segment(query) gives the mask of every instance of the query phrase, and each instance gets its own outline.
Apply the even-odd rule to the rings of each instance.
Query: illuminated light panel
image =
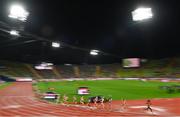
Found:
[[[150,8],[138,8],[132,12],[133,21],[141,21],[147,19],[149,19],[153,17],[152,9]]]

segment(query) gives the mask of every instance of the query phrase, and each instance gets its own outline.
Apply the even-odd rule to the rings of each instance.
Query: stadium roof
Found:
[[[179,56],[180,51],[179,44],[179,6],[177,0],[110,0],[99,1],[95,0],[52,0],[1,0],[0,15],[0,59],[12,60],[30,62],[34,63],[40,61],[50,61],[56,63],[109,63],[120,62],[120,58],[129,57],[154,58],[158,58],[174,56]],[[22,24],[8,17],[9,7],[12,4],[16,3],[17,2],[23,5],[29,13],[27,21]],[[140,22],[133,22],[131,12],[138,7],[151,7],[154,14],[152,19],[147,20]],[[6,32],[16,27],[25,29],[20,29],[21,36],[13,36]],[[92,49],[100,50],[100,54],[97,56],[90,56],[88,51]],[[60,48],[52,48],[50,41],[58,41],[62,44]]]

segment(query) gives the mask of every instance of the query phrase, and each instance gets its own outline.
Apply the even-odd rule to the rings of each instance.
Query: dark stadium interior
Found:
[[[16,1],[8,0],[0,0],[1,7],[0,14],[0,21],[8,24],[14,27],[14,21],[8,18],[7,14],[8,12],[8,6],[14,2],[20,2],[26,7],[30,14],[26,23],[25,24],[25,32],[29,32],[33,34],[47,39],[48,40],[59,40],[62,44],[61,48],[53,49],[48,41],[40,41],[35,38],[26,38],[22,37],[14,38],[8,34],[0,30],[0,59],[19,61],[33,63],[40,61],[49,61],[60,64],[67,63],[74,63],[81,64],[85,63],[89,64],[94,63],[117,63],[121,62],[121,58],[135,57],[146,58],[157,58],[174,57],[179,56],[180,49],[179,46],[179,5],[177,0],[160,0],[156,1],[150,0],[136,0],[132,1],[122,0],[106,0],[100,1],[80,0],[76,1],[62,0],[55,0],[51,1],[47,0],[14,0]],[[153,18],[137,24],[132,21],[131,11],[132,11],[139,6],[147,6],[152,7],[154,14]],[[90,56],[88,51],[84,51],[80,49],[70,47],[66,44],[69,44],[79,48],[88,49],[97,49],[110,54],[104,54],[102,53],[98,56]],[[4,29],[1,22],[0,27]],[[37,40],[35,41],[29,42],[29,40]],[[116,56],[109,55],[111,54]]]

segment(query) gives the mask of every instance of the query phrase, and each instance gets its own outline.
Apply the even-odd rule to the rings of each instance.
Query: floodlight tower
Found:
[[[90,53],[90,55],[97,56],[99,54],[99,50],[91,50]]]
[[[26,22],[27,18],[29,14],[30,13],[26,11],[24,7],[18,4],[15,4],[10,7],[10,12],[8,16],[11,18],[16,19],[23,22]]]
[[[19,31],[24,31],[25,22],[27,21],[27,17],[29,16],[29,13],[22,5],[18,4],[14,4],[10,6],[9,13],[8,17],[14,20],[12,22],[13,26],[13,29],[14,27],[13,31],[10,31],[11,36],[12,35],[19,36]]]
[[[9,33],[11,34],[9,35],[15,36],[19,36],[19,31],[13,30],[12,29]]]
[[[132,15],[133,21],[141,21],[152,18],[153,16],[152,9],[150,8],[141,7],[139,8],[138,8],[133,11],[132,10]]]
[[[133,11],[132,12],[132,19],[134,22],[138,22],[139,23],[145,21],[149,19],[152,19],[153,17],[153,15],[152,8],[148,7],[140,7],[138,8]],[[149,52],[152,50],[148,49],[148,47],[151,48],[149,45],[151,42],[151,41],[152,40],[148,39],[145,41],[145,43],[147,47],[147,51]],[[148,33],[145,34],[147,35],[143,35],[144,33],[147,32],[143,29],[141,34],[143,34],[141,35],[146,37],[143,38],[147,37],[145,38],[149,38],[151,35],[149,35],[149,31]],[[149,36],[147,36],[148,34]]]
[[[52,42],[51,45],[53,48],[59,48],[60,47],[60,43],[58,42]]]

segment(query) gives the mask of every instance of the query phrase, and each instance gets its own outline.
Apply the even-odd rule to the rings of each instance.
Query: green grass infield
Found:
[[[4,83],[0,83],[0,89],[2,89],[6,87],[11,84],[10,82],[6,82]]]
[[[120,100],[123,98],[128,100],[137,99],[142,99],[161,98],[165,98],[180,97],[180,92],[176,91],[172,93],[169,93],[165,90],[160,89],[159,87],[162,86],[168,86],[179,85],[180,87],[180,83],[167,82],[149,81],[145,81],[125,80],[98,80],[96,81],[69,81],[49,82],[38,82],[36,85],[39,91],[42,93],[49,91],[50,91],[49,88],[53,88],[55,89],[51,91],[53,91],[61,95],[62,95],[66,94],[69,98],[69,101],[72,101],[72,97],[75,96],[77,96],[78,100],[82,95],[77,94],[78,87],[88,87],[90,92],[91,93],[87,95],[83,95],[85,98],[86,99],[87,99],[92,96],[103,96],[108,98],[108,97],[112,96],[113,100]]]

